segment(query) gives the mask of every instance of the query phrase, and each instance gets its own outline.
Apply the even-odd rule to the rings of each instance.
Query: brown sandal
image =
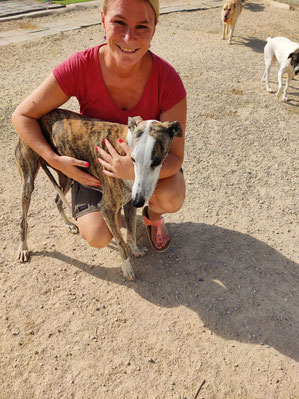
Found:
[[[154,221],[153,221],[149,219],[148,210],[148,206],[147,206],[143,208],[142,216],[143,214],[143,220],[145,225],[148,238],[151,245],[153,249],[157,252],[163,252],[165,251],[169,248],[170,244],[170,239],[164,247],[159,247],[155,244],[161,245],[163,242],[163,238],[161,230],[161,227],[164,223],[164,219],[162,218],[158,220]],[[151,233],[151,226],[155,226],[157,230],[156,235],[156,241],[153,241]]]

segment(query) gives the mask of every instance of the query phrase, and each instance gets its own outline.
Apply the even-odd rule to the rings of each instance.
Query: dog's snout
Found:
[[[133,199],[133,206],[137,208],[143,207],[144,203],[145,203],[145,199],[142,197],[135,197],[137,198]]]

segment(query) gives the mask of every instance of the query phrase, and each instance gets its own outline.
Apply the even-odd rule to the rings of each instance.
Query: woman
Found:
[[[127,124],[128,116],[140,115],[144,119],[156,119],[162,121],[178,120],[185,132],[186,118],[186,93],[180,78],[171,66],[149,51],[151,40],[154,34],[159,15],[159,0],[105,0],[101,14],[102,23],[107,43],[75,54],[53,70],[43,83],[20,104],[13,114],[12,121],[21,139],[34,150],[54,168],[59,170],[74,180],[73,193],[73,211],[81,235],[91,246],[101,248],[107,245],[113,238],[96,205],[102,193],[84,186],[97,186],[101,184],[98,179],[83,171],[78,167],[88,167],[85,161],[55,154],[46,141],[39,126],[38,120],[45,114],[67,102],[71,96],[76,96],[80,105],[80,112],[88,116],[114,122]],[[157,186],[143,213],[150,241],[155,250],[162,251],[168,248],[170,239],[162,217],[164,213],[175,212],[181,208],[185,197],[185,185],[183,176],[180,172],[184,151],[184,137],[174,139],[168,155],[163,164]],[[108,152],[98,147],[99,155],[98,161],[105,167],[103,173],[115,178],[134,180],[134,169],[127,143],[121,143],[126,155],[121,157],[108,142]]]

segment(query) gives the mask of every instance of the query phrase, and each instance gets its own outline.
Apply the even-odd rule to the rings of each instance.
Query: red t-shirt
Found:
[[[175,105],[186,96],[186,92],[180,77],[173,67],[161,58],[152,53],[152,68],[143,93],[139,101],[135,107],[129,110],[124,111],[115,104],[106,87],[102,76],[98,58],[98,53],[100,46],[96,46],[75,54],[62,63],[53,70],[54,75],[61,88],[68,97],[74,96],[79,100],[81,114],[107,121],[125,124],[128,122],[128,117],[141,116],[144,120],[151,119],[159,120],[161,114]]]

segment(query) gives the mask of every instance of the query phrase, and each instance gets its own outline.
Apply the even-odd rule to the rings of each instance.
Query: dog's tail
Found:
[[[265,40],[268,42],[273,38],[271,37],[269,37]]]

